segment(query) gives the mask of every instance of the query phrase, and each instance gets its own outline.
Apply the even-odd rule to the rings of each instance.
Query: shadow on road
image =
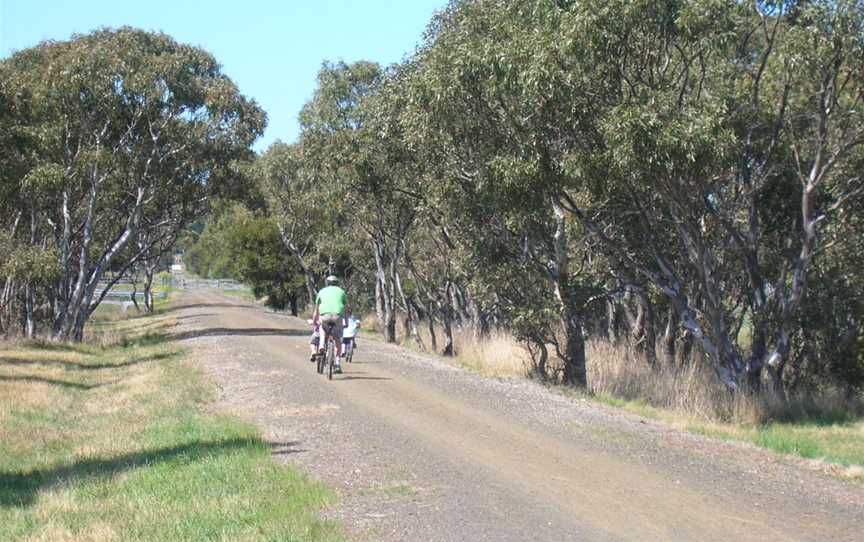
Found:
[[[191,304],[182,304],[170,306],[160,310],[159,312],[166,314],[186,309],[209,308],[238,308],[242,309],[247,308],[253,308],[249,306],[240,304],[220,303],[193,303]]]
[[[23,507],[32,505],[37,493],[68,482],[80,479],[105,479],[120,473],[142,467],[165,462],[174,461],[185,464],[208,458],[237,449],[258,447],[262,445],[261,441],[245,438],[236,438],[209,442],[195,442],[171,447],[125,454],[108,459],[86,459],[45,469],[29,470],[22,472],[8,472],[0,471],[0,507]],[[294,441],[289,442],[266,442],[262,443],[280,454],[296,453],[302,451],[294,449],[301,443]]]
[[[290,441],[286,442],[268,442],[271,448],[271,455],[286,455],[306,452],[309,450],[297,448],[301,443],[298,441]]]
[[[184,320],[198,318],[208,317],[213,316],[217,316],[217,313],[197,313],[193,314],[178,316],[174,319],[179,320]]]
[[[216,327],[214,328],[206,328],[198,330],[192,330],[180,333],[166,335],[166,340],[179,341],[202,337],[225,336],[309,336],[308,332],[298,330],[281,328],[240,328]]]

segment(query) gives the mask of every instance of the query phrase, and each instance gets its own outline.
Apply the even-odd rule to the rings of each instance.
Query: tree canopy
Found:
[[[586,386],[586,340],[628,341],[652,369],[697,362],[713,369],[720,384],[734,390],[838,386],[851,393],[864,386],[861,214],[864,197],[864,5],[858,0],[771,1],[700,0],[551,2],[547,0],[454,0],[433,18],[418,49],[398,65],[324,63],[316,92],[300,113],[301,137],[253,157],[248,147],[263,127],[264,116],[254,103],[244,98],[208,54],[159,35],[127,29],[103,31],[25,50],[0,64],[0,161],[2,217],[3,326],[11,326],[17,315],[42,314],[58,337],[76,336],[98,299],[95,285],[109,272],[145,264],[172,244],[179,230],[206,213],[214,196],[248,200],[247,209],[227,205],[199,239],[200,270],[242,276],[279,304],[311,301],[325,274],[341,273],[357,308],[376,312],[387,341],[397,341],[397,321],[420,348],[455,352],[454,328],[482,336],[496,327],[514,333],[534,355],[534,375]],[[424,344],[417,327],[428,324],[433,344]]]

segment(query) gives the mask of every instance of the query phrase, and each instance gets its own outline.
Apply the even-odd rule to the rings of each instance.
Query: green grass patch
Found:
[[[647,418],[660,421],[680,429],[714,438],[746,442],[777,452],[809,459],[814,459],[851,469],[835,471],[842,476],[864,480],[864,420],[848,412],[828,412],[824,415],[790,421],[775,421],[759,424],[709,422],[683,412],[655,407],[642,400],[630,400],[605,394],[601,395],[578,394],[583,397]]]
[[[816,459],[847,467],[864,467],[864,420],[855,422],[845,422],[829,425],[809,423],[775,422],[759,425],[708,424],[691,421],[687,428],[691,431],[713,437],[743,441],[778,452],[810,459]]]
[[[334,501],[333,490],[305,478],[294,469],[274,462],[272,448],[291,449],[295,443],[267,442],[254,427],[235,418],[208,413],[206,407],[212,391],[197,370],[184,360],[184,351],[171,341],[155,340],[173,325],[169,314],[100,324],[94,333],[104,346],[37,343],[0,344],[0,540],[340,540],[342,536],[336,524],[318,518],[318,511]]]

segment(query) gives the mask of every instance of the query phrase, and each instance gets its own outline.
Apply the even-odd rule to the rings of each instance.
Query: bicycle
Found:
[[[353,359],[353,355],[355,346],[355,340],[353,336],[349,338],[343,339],[343,358],[347,363],[351,363]]]
[[[332,379],[336,358],[336,345],[332,330],[335,324],[331,323],[322,324],[322,330],[325,334],[325,349],[323,353],[316,354],[317,358],[317,372],[322,375],[327,368],[327,376],[330,381]]]

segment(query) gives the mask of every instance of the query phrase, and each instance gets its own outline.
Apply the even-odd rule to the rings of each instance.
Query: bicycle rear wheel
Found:
[[[329,340],[327,344],[326,355],[326,361],[328,369],[328,379],[332,380],[333,372],[335,361],[335,345],[333,341]]]
[[[319,374],[323,374],[324,368],[325,357],[323,356],[325,355],[320,352],[319,352],[315,354],[317,363],[317,367],[316,367],[318,375]]]

